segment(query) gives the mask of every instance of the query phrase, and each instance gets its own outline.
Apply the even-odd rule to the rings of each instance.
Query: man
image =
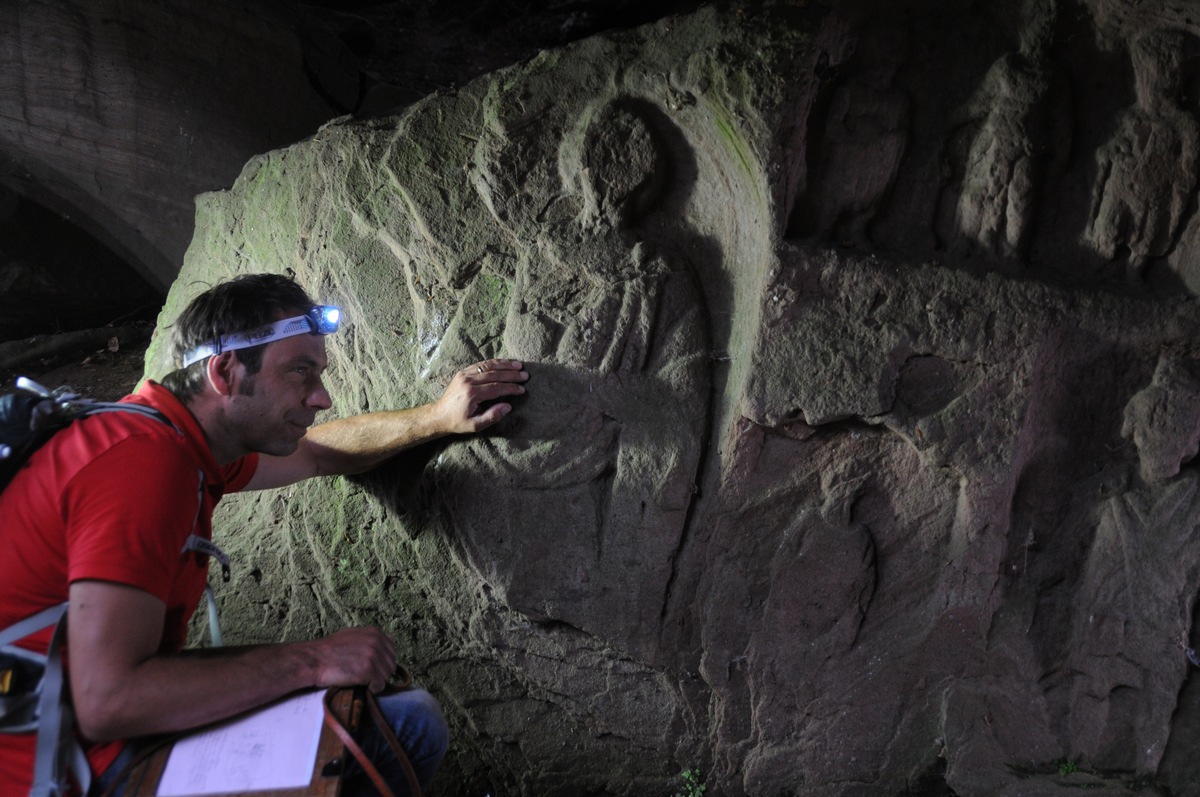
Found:
[[[406,448],[444,435],[475,432],[496,423],[512,409],[503,399],[524,393],[525,372],[518,361],[490,360],[458,372],[438,401],[410,410],[371,413],[312,426],[318,412],[332,405],[321,378],[327,364],[324,336],[334,329],[335,308],[318,308],[295,282],[276,275],[250,275],[218,285],[196,298],[175,324],[175,351],[184,367],[124,399],[159,409],[175,427],[135,413],[101,413],[76,422],[39,449],[0,496],[0,629],[63,600],[69,601],[66,651],[68,678],[78,726],[93,772],[112,776],[126,739],[190,729],[243,712],[304,688],[364,684],[378,693],[397,668],[393,642],[378,628],[351,628],[308,642],[181,653],[189,618],[204,591],[213,507],[225,492],[283,486],[312,476],[363,472]],[[445,726],[433,698],[419,691],[400,694],[387,710],[420,776],[428,781],[445,750]],[[0,737],[0,797],[25,797],[30,787],[34,740],[30,735]],[[45,651],[49,632],[31,638],[27,646]],[[398,774],[397,793],[407,790]]]

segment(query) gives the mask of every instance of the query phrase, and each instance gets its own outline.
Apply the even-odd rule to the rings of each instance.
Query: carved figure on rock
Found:
[[[954,210],[953,233],[1000,257],[1022,259],[1026,256],[1035,217],[1037,194],[1051,160],[1062,160],[1069,149],[1069,121],[1066,115],[1065,84],[1048,55],[1053,20],[1041,15],[1021,31],[1019,50],[1001,56],[990,68],[981,86],[964,110],[964,127],[974,132],[962,168],[962,180]]]
[[[1122,435],[1133,439],[1138,449],[1141,476],[1147,483],[1157,484],[1178,476],[1182,464],[1194,458],[1200,448],[1200,380],[1186,362],[1178,357],[1164,356],[1159,359],[1151,384],[1132,397],[1125,409]]]
[[[699,293],[689,269],[637,240],[636,223],[662,188],[663,164],[653,135],[634,105],[611,102],[587,113],[558,141],[541,125],[529,126],[510,112],[511,102],[495,103],[500,117],[479,143],[475,183],[483,199],[517,246],[517,263],[501,350],[548,373],[523,416],[520,431],[509,438],[480,439],[468,448],[472,461],[452,463],[484,502],[450,506],[451,519],[486,578],[502,590],[510,606],[535,617],[556,619],[635,646],[651,644],[692,494],[707,410],[706,327]],[[506,528],[495,528],[496,516],[506,518]],[[438,472],[449,473],[451,463],[442,462]]]
[[[905,91],[895,85],[895,74],[907,51],[907,32],[901,28],[876,24],[867,26],[845,67],[850,74],[835,88],[823,119],[814,123],[821,126],[819,142],[810,156],[813,177],[800,210],[799,228],[800,234],[857,242],[866,241],[869,223],[877,216],[893,184],[908,143],[911,100]]]
[[[1196,170],[1200,145],[1200,127],[1193,115],[1178,104],[1185,42],[1184,34],[1172,32],[1151,32],[1135,40],[1131,49],[1137,103],[1118,118],[1115,135],[1096,153],[1097,175],[1093,189],[1090,219],[1083,238],[1099,254],[1110,260],[1127,250],[1130,273],[1138,276],[1148,260],[1168,255],[1177,239],[1196,185]]]
[[[1188,669],[1185,647],[1192,619],[1194,597],[1200,587],[1200,549],[1195,544],[1196,517],[1200,509],[1200,482],[1194,469],[1181,470],[1181,465],[1195,456],[1200,442],[1200,386],[1195,361],[1180,353],[1161,355],[1150,384],[1134,395],[1125,407],[1122,434],[1136,442],[1143,484],[1133,481],[1128,489],[1103,502],[1075,602],[1074,632],[1066,670],[1072,674],[1071,705],[1072,754],[1138,772],[1155,772],[1164,753],[1179,693]]]

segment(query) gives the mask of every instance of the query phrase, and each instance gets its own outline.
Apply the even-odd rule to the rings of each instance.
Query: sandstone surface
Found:
[[[1195,185],[1198,27],[1182,3],[1015,3],[775,4],[765,9],[714,9],[562,48],[419,102],[396,117],[330,122],[308,141],[253,158],[231,189],[199,198],[196,233],[146,359],[150,377],[166,373],[169,322],[203,285],[240,272],[285,271],[347,314],[346,328],[330,339],[328,386],[342,414],[434,399],[454,371],[483,356],[522,358],[532,379],[514,414],[485,434],[415,449],[365,477],[229,499],[218,516],[219,542],[236,560],[234,580],[218,590],[231,637],[247,642],[308,637],[352,623],[379,623],[397,635],[403,656],[447,708],[457,738],[437,793],[672,795],[682,769],[700,768],[713,795],[1038,795],[1150,793],[1200,795],[1193,747],[1200,734],[1192,636],[1199,571],[1200,370]]]

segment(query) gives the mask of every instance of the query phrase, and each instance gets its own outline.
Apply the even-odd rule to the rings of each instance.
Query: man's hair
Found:
[[[173,360],[181,364],[185,355],[198,346],[224,336],[252,331],[263,327],[283,317],[307,313],[315,304],[306,293],[292,278],[273,274],[254,274],[241,276],[216,285],[193,299],[174,324],[173,345]],[[207,382],[206,369],[208,358],[203,358],[187,367],[175,370],[162,379],[162,384],[183,402],[201,392]],[[234,355],[246,368],[247,375],[252,376],[261,369],[264,344],[257,346],[234,350]]]

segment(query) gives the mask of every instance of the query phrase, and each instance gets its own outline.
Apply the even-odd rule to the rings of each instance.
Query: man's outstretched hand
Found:
[[[476,432],[495,424],[513,409],[510,403],[497,400],[507,396],[518,396],[526,393],[522,384],[530,377],[519,360],[491,359],[470,366],[456,373],[440,399],[434,404],[445,432],[450,434]]]

